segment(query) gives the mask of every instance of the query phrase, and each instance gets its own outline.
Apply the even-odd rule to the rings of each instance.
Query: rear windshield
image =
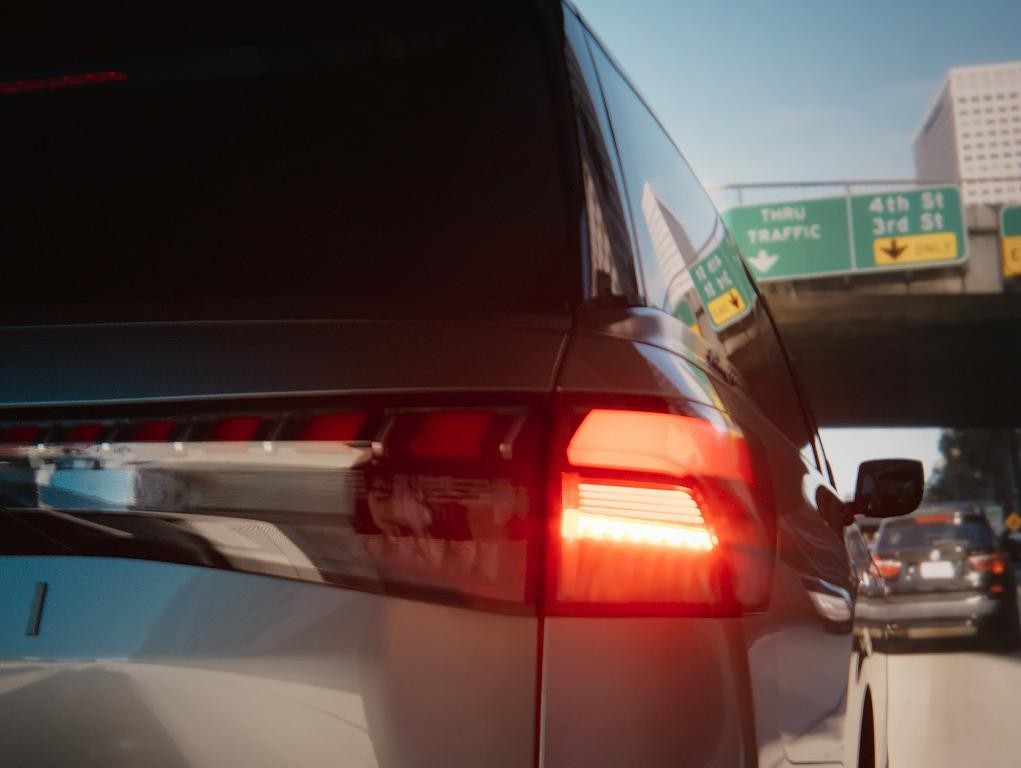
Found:
[[[564,309],[581,289],[580,264],[569,259],[567,202],[550,71],[538,17],[527,2],[509,12],[486,4],[408,16],[398,8],[367,18],[321,18],[284,11],[225,37],[132,39],[75,54],[28,51],[23,62],[0,53],[0,129],[5,203],[0,214],[1,312],[14,315],[90,308],[131,315],[165,309],[204,314],[254,300],[266,313],[332,309],[341,314],[369,315],[429,309]]]
[[[971,547],[982,548],[993,548],[995,544],[994,536],[989,525],[982,520],[966,520],[959,523],[951,522],[924,522],[905,521],[882,527],[876,547],[877,554],[887,553],[901,550],[932,547],[944,542],[960,542]]]

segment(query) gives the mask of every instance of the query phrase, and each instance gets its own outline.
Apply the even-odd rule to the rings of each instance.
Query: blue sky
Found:
[[[1021,58],[1021,0],[929,0],[859,0],[839,3],[832,0],[698,0],[576,0],[577,7],[632,77],[707,185],[732,182],[851,178],[914,177],[911,138],[949,67]]]
[[[911,139],[949,67],[1021,58],[1021,0],[902,0],[838,2],[834,0],[698,0],[575,0],[576,5],[639,87],[707,186],[737,182],[914,177]],[[841,492],[851,494],[858,462],[878,454],[910,456],[923,460],[928,475],[939,458],[937,429],[893,430],[825,430],[824,437]]]

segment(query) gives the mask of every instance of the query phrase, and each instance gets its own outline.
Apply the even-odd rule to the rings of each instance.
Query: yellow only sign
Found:
[[[932,233],[877,239],[873,241],[873,254],[876,265],[898,265],[906,263],[945,261],[958,259],[959,253],[956,232],[939,232]]]
[[[746,305],[740,292],[733,288],[708,302],[706,307],[715,325],[720,326],[732,317],[741,314],[744,310]]]
[[[1002,263],[1003,275],[1006,277],[1014,277],[1021,276],[1021,235],[1015,235],[1017,236],[1003,237],[1001,241],[1002,251]]]
[[[1004,522],[1005,526],[1012,531],[1016,531],[1021,528],[1021,515],[1015,512],[1008,515]]]

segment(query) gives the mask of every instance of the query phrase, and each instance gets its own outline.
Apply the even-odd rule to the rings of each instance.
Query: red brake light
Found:
[[[0,83],[0,95],[8,95],[85,86],[127,81],[127,76],[121,72],[110,70],[97,72],[72,74],[12,81]]]
[[[707,527],[699,507],[690,490],[682,487],[632,483],[580,482],[574,477],[565,475],[565,505],[562,513],[561,534],[564,539],[586,539],[661,547],[673,547],[698,551],[712,551],[716,542],[715,537]]]
[[[969,556],[968,561],[971,569],[977,572],[988,573],[995,575],[1003,575],[1006,571],[1007,565],[1005,557],[1002,553],[994,553],[989,554]]]
[[[901,561],[890,559],[875,559],[874,564],[877,571],[884,579],[893,579],[897,577],[901,571],[902,565]]]
[[[585,614],[592,612],[633,615],[736,615],[744,608],[761,606],[766,599],[772,560],[771,529],[755,499],[753,466],[747,443],[735,427],[722,429],[705,420],[684,415],[646,411],[596,409],[588,412],[568,440],[559,479],[561,488],[559,519],[554,523],[548,571],[547,610],[552,613]]]
[[[597,409],[588,413],[571,439],[567,449],[567,460],[575,466],[638,471],[671,475],[689,475],[724,478],[753,483],[753,473],[746,442],[741,435],[718,427],[702,419],[676,414],[634,411]]]
[[[919,515],[914,518],[916,523],[921,524],[935,524],[952,522],[954,520],[954,516],[950,514],[936,513],[938,514],[931,514]]]

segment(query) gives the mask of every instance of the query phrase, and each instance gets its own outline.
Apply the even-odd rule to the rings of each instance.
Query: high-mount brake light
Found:
[[[771,541],[753,496],[755,477],[748,444],[735,425],[675,413],[597,408],[585,412],[565,443],[560,474],[560,506],[551,530],[546,609],[549,613],[576,615],[737,615],[744,607],[755,608],[767,599]]]
[[[914,519],[917,524],[937,524],[954,522],[954,515],[942,513],[935,513],[931,514],[918,515]]]
[[[128,78],[124,73],[112,70],[94,72],[70,74],[46,77],[0,82],[0,95],[8,95],[55,90],[120,82],[125,82]]]

